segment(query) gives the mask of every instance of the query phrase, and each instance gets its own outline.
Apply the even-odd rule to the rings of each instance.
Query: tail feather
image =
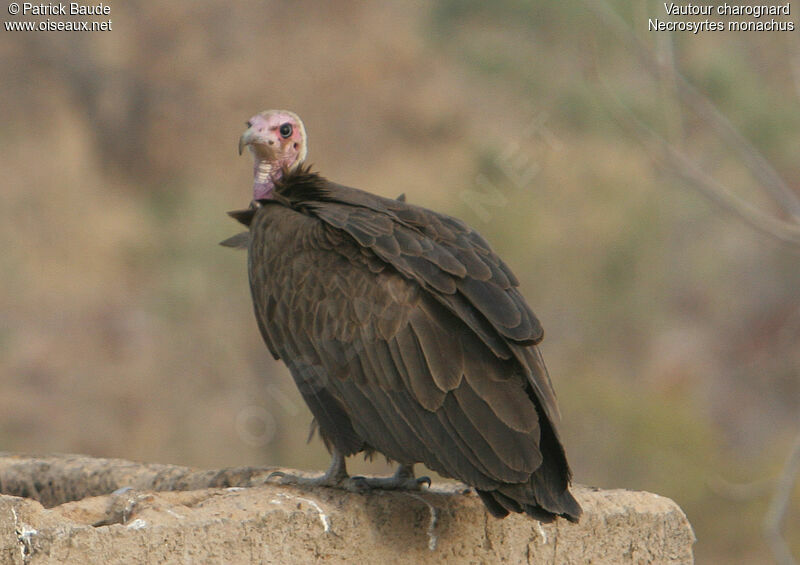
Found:
[[[540,418],[541,434],[540,446],[543,456],[543,463],[531,476],[529,482],[501,485],[495,490],[477,491],[491,515],[501,518],[507,516],[510,512],[525,513],[542,522],[551,522],[557,515],[577,523],[582,513],[580,505],[569,490],[569,486],[571,475],[562,446],[558,440],[552,427],[546,418]]]

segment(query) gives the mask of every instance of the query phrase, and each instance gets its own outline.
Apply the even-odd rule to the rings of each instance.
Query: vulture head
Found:
[[[272,198],[275,182],[287,171],[295,170],[304,160],[307,153],[307,142],[305,129],[303,123],[297,114],[286,110],[268,110],[255,115],[246,122],[247,129],[239,139],[239,153],[241,154],[244,148],[248,147],[254,158],[254,175],[253,200]]]

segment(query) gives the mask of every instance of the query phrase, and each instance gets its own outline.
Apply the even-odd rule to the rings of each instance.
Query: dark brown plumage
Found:
[[[516,277],[479,234],[457,219],[406,203],[332,183],[298,163],[290,169],[284,165],[267,190],[268,198],[257,200],[248,210],[231,214],[249,227],[249,234],[231,237],[224,245],[247,246],[250,283],[259,329],[272,355],[286,363],[314,417],[323,440],[334,453],[334,468],[338,457],[376,450],[409,469],[416,461],[474,487],[492,515],[503,517],[510,512],[525,512],[542,521],[558,516],[577,521],[582,510],[569,491],[570,471],[555,427],[558,417],[555,396],[537,345],[542,338],[542,328],[518,291]]]

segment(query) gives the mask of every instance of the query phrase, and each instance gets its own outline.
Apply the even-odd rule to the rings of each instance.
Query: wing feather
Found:
[[[454,391],[454,396],[463,412],[501,460],[505,466],[516,471],[520,471],[528,476],[541,465],[542,459],[538,444],[539,436],[537,428],[536,433],[522,433],[509,428],[480,396],[466,382]]]
[[[414,398],[418,402],[428,411],[435,411],[440,407],[445,397],[445,392],[437,387],[425,361],[420,344],[410,328],[406,327],[399,332],[394,340],[389,343],[391,353],[395,363],[399,369],[407,388]]]
[[[251,284],[259,326],[272,353],[285,361],[320,427],[323,438],[345,454],[375,449],[404,464],[421,461],[437,472],[460,479],[477,488],[491,511],[499,516],[510,510],[548,517],[554,512],[575,518],[581,511],[567,489],[570,474],[554,425],[557,420],[556,399],[536,345],[542,336],[541,326],[518,291],[518,280],[480,235],[458,220],[407,204],[321,181],[311,186],[277,190],[280,203],[264,203],[240,219],[252,222],[249,243]]]
[[[321,199],[308,206],[313,214],[331,225],[348,233],[361,245],[372,250],[377,256],[394,267],[405,276],[415,279],[441,295],[464,294],[459,298],[485,316],[494,329],[507,339],[523,344],[537,343],[542,337],[541,326],[515,288],[519,283],[508,268],[479,234],[457,219],[400,201],[382,198],[365,192],[325,181],[324,187],[314,195],[325,194]],[[372,231],[365,226],[374,222]],[[396,244],[387,243],[391,238]],[[446,304],[453,306],[453,299]]]
[[[410,320],[412,330],[415,338],[420,347],[429,372],[438,389],[446,392],[452,390],[458,386],[464,372],[463,354],[460,340],[457,335],[448,334],[426,311],[420,309]],[[456,332],[459,328],[450,328]]]

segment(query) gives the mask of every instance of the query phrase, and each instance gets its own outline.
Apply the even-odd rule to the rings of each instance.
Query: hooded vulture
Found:
[[[460,220],[412,204],[332,183],[304,164],[307,153],[306,131],[300,118],[291,111],[269,110],[251,117],[239,142],[240,154],[246,146],[254,157],[253,201],[248,209],[230,214],[250,229],[225,241],[223,245],[247,248],[249,279],[257,324],[270,353],[287,365],[333,458],[325,475],[313,479],[283,475],[282,482],[357,488],[419,488],[428,478],[414,478],[413,465],[417,463],[474,487],[490,513],[500,518],[517,511],[547,522],[558,516],[577,522],[582,509],[569,491],[571,474],[557,430],[558,414],[555,395],[537,344],[543,339],[542,327],[519,292],[517,277],[479,234]],[[348,477],[344,457],[360,453],[381,453],[400,465],[393,478]]]

